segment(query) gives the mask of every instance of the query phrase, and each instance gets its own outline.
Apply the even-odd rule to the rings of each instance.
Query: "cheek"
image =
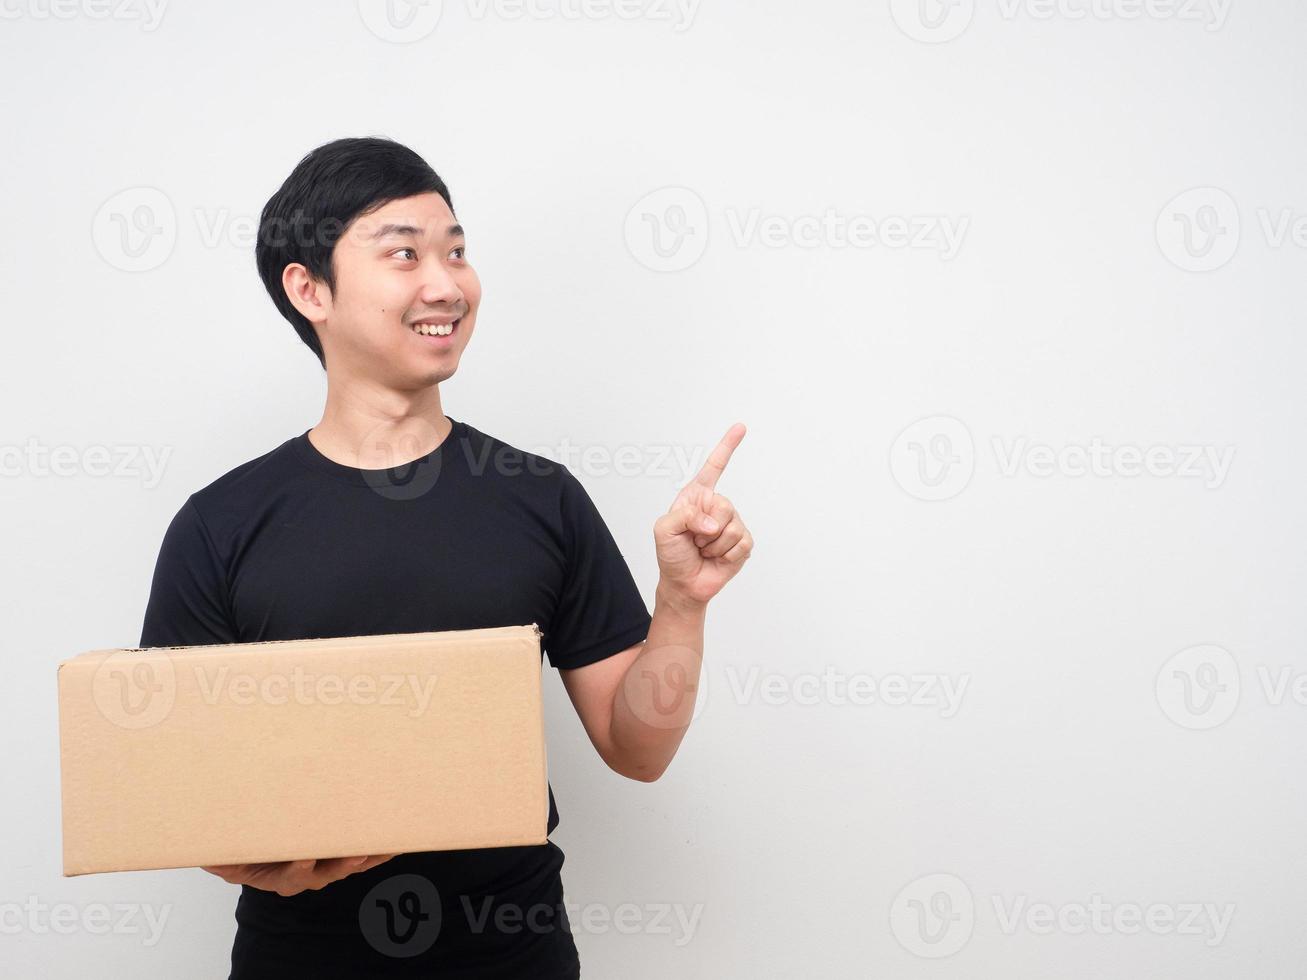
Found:
[[[407,299],[395,290],[393,284],[386,283],[378,279],[366,279],[362,277],[357,277],[350,282],[349,290],[343,290],[340,297],[342,307],[348,310],[353,317],[370,321],[382,318],[393,318],[403,313]]]
[[[383,290],[371,295],[369,310],[372,320],[383,330],[397,323],[403,323],[406,317],[415,306],[415,300],[413,295],[394,289]]]
[[[471,308],[475,310],[481,300],[482,290],[480,282],[475,272],[470,271],[468,276],[461,285],[462,292],[466,301]]]

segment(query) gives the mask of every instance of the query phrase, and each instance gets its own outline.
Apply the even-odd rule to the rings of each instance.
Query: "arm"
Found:
[[[156,561],[139,646],[185,646],[235,643],[240,641],[231,621],[223,564],[205,522],[189,497],[168,526]],[[207,871],[232,884],[245,884],[285,896],[322,888],[333,881],[377,866],[395,855],[381,855],[300,861],[203,867]]]
[[[737,572],[752,552],[753,538],[728,499],[714,492],[716,481],[745,432],[742,425],[732,427],[693,482],[680,492],[669,511],[655,522],[654,534],[660,572],[652,620],[646,641],[596,663],[560,672],[567,692],[593,745],[606,764],[621,775],[648,783],[659,778],[669,765],[691,723],[700,675],[707,603]]]
[[[681,605],[660,590],[646,641],[586,667],[560,671],[565,688],[595,748],[606,764],[619,774],[641,781],[655,781],[670,764],[690,723],[700,674],[706,606]]]

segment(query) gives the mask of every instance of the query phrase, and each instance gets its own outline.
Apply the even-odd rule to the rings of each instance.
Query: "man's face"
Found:
[[[330,297],[326,321],[318,327],[328,366],[355,376],[374,378],[399,389],[429,387],[453,375],[472,334],[481,295],[479,279],[466,258],[464,232],[440,194],[430,193],[396,200],[352,222],[333,251],[336,290]]]

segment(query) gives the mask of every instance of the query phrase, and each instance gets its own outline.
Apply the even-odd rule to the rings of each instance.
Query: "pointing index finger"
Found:
[[[703,466],[692,482],[696,483],[710,489],[714,489],[734,450],[741,442],[747,430],[743,423],[735,423],[711,452]]]

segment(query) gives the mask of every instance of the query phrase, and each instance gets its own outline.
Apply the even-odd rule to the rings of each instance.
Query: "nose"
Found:
[[[456,280],[447,267],[437,260],[429,263],[423,279],[422,285],[418,298],[421,304],[427,307],[435,307],[441,305],[453,308],[461,308],[464,304],[463,293]]]

